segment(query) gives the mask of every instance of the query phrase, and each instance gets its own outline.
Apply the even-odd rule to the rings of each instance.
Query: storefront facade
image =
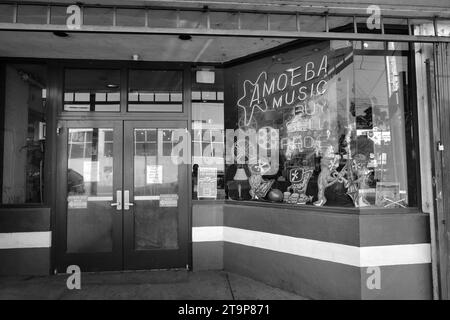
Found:
[[[68,266],[77,265],[84,272],[95,271],[159,269],[228,270],[314,299],[448,299],[448,214],[450,194],[446,162],[450,160],[450,135],[447,128],[450,96],[450,5],[437,0],[425,10],[420,3],[394,4],[381,2],[369,8],[351,1],[341,3],[247,2],[237,6],[215,1],[205,4],[170,2],[90,3],[16,2],[0,3],[1,156],[0,275],[65,273]]]

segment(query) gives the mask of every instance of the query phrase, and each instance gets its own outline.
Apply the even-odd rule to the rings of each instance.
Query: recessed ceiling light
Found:
[[[69,34],[63,31],[55,31],[52,33],[56,36],[64,38],[69,36]]]
[[[107,84],[107,87],[110,88],[117,88],[120,86],[116,84]]]
[[[284,58],[280,56],[273,56],[272,59],[273,61],[280,62],[284,61]]]
[[[180,36],[179,34],[179,39],[182,40],[191,40],[192,38],[192,36],[188,34],[181,34]]]

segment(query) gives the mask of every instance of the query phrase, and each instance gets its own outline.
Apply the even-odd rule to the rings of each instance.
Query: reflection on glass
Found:
[[[180,131],[185,135],[185,130],[169,129],[146,129],[134,129],[134,200],[136,204],[134,208],[135,250],[172,249],[178,249],[178,227],[179,167],[175,160],[179,158],[174,148],[181,142]]]
[[[437,23],[437,35],[440,36],[444,36],[449,37],[450,35],[450,21],[446,21],[438,20]]]
[[[430,36],[435,36],[436,34],[435,26],[434,25],[433,20],[429,19],[410,19],[410,24],[412,29],[412,33],[415,35]]]
[[[65,74],[64,105],[64,111],[79,112],[88,112],[92,111],[101,112],[116,112],[120,111],[120,70],[98,69],[66,69]]]
[[[176,71],[134,70],[130,70],[129,75],[128,109],[128,111],[135,112],[183,112],[183,98],[182,71]]]
[[[46,143],[45,133],[46,129],[46,101],[47,97],[46,80],[46,66],[37,64],[5,64],[4,75],[3,113],[1,117],[0,135],[2,139],[2,156],[0,170],[2,170],[1,181],[1,203],[8,204],[43,203],[44,187],[44,166]]]
[[[364,181],[364,188],[360,188],[359,192],[365,194],[366,204],[388,207],[406,206],[408,202],[407,189],[407,172],[405,126],[405,93],[404,88],[407,81],[407,58],[399,56],[355,56],[355,77],[359,80],[355,82],[355,101],[356,131],[355,152],[358,157],[361,166],[365,166],[366,174]]]
[[[80,129],[70,128],[68,135],[68,161],[67,184],[67,251],[79,253],[86,252],[110,252],[112,248],[112,211],[109,203],[113,200],[113,129],[99,128]]]

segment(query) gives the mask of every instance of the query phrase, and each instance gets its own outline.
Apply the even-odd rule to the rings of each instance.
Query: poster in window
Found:
[[[197,186],[198,198],[210,198],[217,199],[217,168],[199,167],[198,172],[198,184]]]

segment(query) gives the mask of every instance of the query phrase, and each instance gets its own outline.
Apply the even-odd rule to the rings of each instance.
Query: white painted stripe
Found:
[[[431,262],[431,253],[430,244],[426,243],[399,245],[373,246],[360,247],[316,240],[307,239],[250,230],[237,228],[217,226],[208,226],[206,227],[193,227],[192,232],[192,236],[193,242],[224,241],[249,246],[305,257],[349,265],[359,267],[418,264]]]
[[[195,242],[204,242],[219,241],[223,241],[224,237],[224,227],[220,226],[209,226],[207,227],[193,227],[192,232],[192,241]]]
[[[43,232],[26,232],[4,233],[0,233],[0,249],[8,249],[31,248],[47,248],[51,247],[51,231],[47,231]]]
[[[382,246],[378,246],[360,247],[360,253],[361,255],[360,260],[361,266],[367,267],[371,266],[390,265],[415,264],[426,263],[431,263],[431,251],[430,244],[424,243],[419,244],[394,245]]]
[[[224,241],[280,252],[306,257],[313,257],[316,259],[337,262],[357,266],[359,262],[359,255],[358,248],[340,244],[300,238],[249,230],[234,228],[224,227]]]

